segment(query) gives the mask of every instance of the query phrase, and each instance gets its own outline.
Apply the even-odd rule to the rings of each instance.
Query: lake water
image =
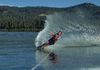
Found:
[[[0,70],[30,70],[37,64],[36,62],[35,55],[36,53],[34,43],[35,38],[37,34],[38,33],[30,32],[0,32]],[[88,47],[82,48],[79,47],[75,48],[68,48],[60,50],[60,54],[58,49],[58,56],[61,61],[62,61],[60,65],[58,63],[58,67],[53,65],[54,64],[49,64],[45,69],[47,70],[51,70],[52,66],[54,70],[59,70],[57,69],[62,70],[99,70],[100,68],[100,51],[99,53],[100,48],[98,47]],[[34,70],[44,70],[44,69],[41,65]],[[76,69],[78,68],[82,68],[84,67],[90,67],[90,69]],[[51,62],[47,60],[46,62],[45,60],[46,64]],[[61,51],[66,51],[66,53],[65,53]],[[41,56],[40,59],[42,58]],[[46,66],[45,64],[44,67]],[[71,68],[73,69],[70,69]]]
[[[36,66],[35,57],[34,42],[35,37],[37,33],[29,32],[0,32],[0,70],[31,70],[31,69],[35,64]],[[42,69],[40,68],[38,69],[36,70],[38,70]]]

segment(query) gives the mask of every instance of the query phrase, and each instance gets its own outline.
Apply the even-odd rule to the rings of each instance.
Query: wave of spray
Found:
[[[72,13],[74,12],[69,12],[55,13],[51,15],[49,15],[45,18],[47,18],[45,22],[45,28],[41,31],[39,33],[36,39],[36,46],[40,45],[46,42],[50,37],[50,32],[58,33],[56,32],[61,31],[63,32],[62,38],[55,44],[58,44],[66,46],[75,46],[88,45],[92,45],[96,44],[95,45],[100,43],[100,25],[99,21],[94,18],[96,17],[91,16],[91,14],[83,12],[79,10],[79,11]]]
[[[53,52],[57,55],[59,62],[58,64],[54,64],[47,59],[42,63],[40,64],[47,70],[91,70],[95,70],[100,67],[100,63],[98,63],[100,58],[100,48],[95,46],[91,47],[81,47],[81,46],[85,46],[98,45],[100,44],[100,24],[99,20],[95,19],[95,16],[92,16],[91,13],[86,12],[88,11],[80,10],[75,11],[77,12],[73,11],[68,11],[60,13],[55,13],[47,16],[46,18],[47,18],[45,22],[45,26],[43,30],[39,32],[38,36],[36,38],[36,46],[38,46],[46,42],[51,36],[50,37],[50,32],[58,33],[56,32],[61,31],[63,32],[62,36],[54,45],[47,47],[46,51],[47,50],[50,49],[49,51],[53,49]],[[48,53],[44,53],[42,52],[36,51],[36,59],[38,63],[40,63],[42,59],[40,59],[46,57],[46,54]],[[75,47],[70,48],[69,46],[73,46]],[[77,47],[76,46],[80,46],[80,47],[81,48]]]

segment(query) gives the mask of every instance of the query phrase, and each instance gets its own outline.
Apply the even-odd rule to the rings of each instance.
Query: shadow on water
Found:
[[[49,70],[100,70],[100,61],[99,63],[100,55],[100,46],[96,46],[92,47],[88,46],[90,47],[69,47],[57,49],[58,48],[54,49],[54,53],[58,56],[59,63],[55,64],[54,64],[49,60],[48,59],[48,58],[40,65],[44,67],[44,69]],[[46,57],[45,53],[46,54],[47,53],[38,52],[37,50],[36,55],[37,55],[36,58],[37,56],[37,61],[39,61],[40,63],[41,59],[42,58]]]

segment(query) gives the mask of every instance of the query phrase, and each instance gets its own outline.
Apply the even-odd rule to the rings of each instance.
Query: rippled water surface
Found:
[[[36,34],[37,33],[27,32],[0,32],[0,70],[31,70],[32,67],[36,64],[35,59],[35,55],[34,51],[35,53],[34,46],[34,41]]]

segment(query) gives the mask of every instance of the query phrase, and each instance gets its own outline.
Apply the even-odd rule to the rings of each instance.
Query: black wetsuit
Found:
[[[51,45],[55,44],[55,37],[56,35],[53,36],[53,37],[48,40],[48,44]]]

